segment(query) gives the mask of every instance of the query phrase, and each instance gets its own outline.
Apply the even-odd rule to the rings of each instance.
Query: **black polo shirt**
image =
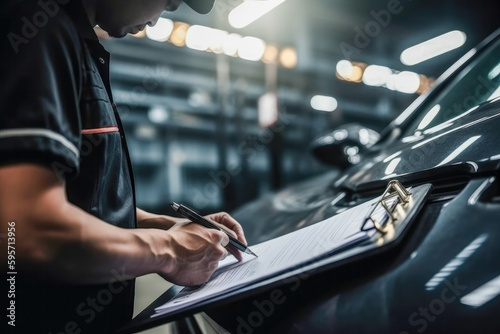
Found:
[[[67,196],[71,203],[108,223],[124,228],[134,228],[136,224],[134,189],[130,163],[123,131],[109,85],[109,55],[100,44],[88,20],[80,0],[10,0],[1,4],[0,19],[0,165],[28,162],[44,165],[65,180]],[[23,275],[22,268],[18,268],[16,296],[16,329],[24,333],[106,333],[113,332],[131,318],[133,309],[134,281],[121,281],[120,268],[109,268],[115,278],[107,284],[88,286],[58,286],[38,283]],[[23,221],[16,221],[16,228],[21,230]]]

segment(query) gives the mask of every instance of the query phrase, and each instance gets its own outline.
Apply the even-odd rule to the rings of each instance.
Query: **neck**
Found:
[[[93,0],[82,0],[82,3],[84,7],[86,14],[92,26],[96,26],[97,25],[96,14],[96,8],[95,1]]]

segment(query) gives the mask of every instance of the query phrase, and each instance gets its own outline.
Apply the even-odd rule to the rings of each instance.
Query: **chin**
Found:
[[[118,34],[110,34],[109,33],[110,37],[117,38],[122,38],[126,36],[127,36],[128,33],[120,33]]]
[[[113,29],[115,28],[111,27],[100,26],[103,30],[107,32],[110,37],[115,38],[120,38],[124,37],[129,33],[123,28]]]
[[[122,38],[126,36],[129,33],[123,30],[115,31],[109,31],[109,30],[107,31],[110,36],[110,37],[117,38]]]

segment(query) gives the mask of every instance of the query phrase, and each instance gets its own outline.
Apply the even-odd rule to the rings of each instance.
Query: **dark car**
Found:
[[[248,326],[243,330],[258,333],[460,333],[500,333],[500,29],[464,56],[438,79],[434,88],[417,99],[383,131],[378,142],[360,154],[360,161],[343,172],[331,172],[248,204],[232,213],[244,226],[249,244],[259,243],[323,220],[370,199],[383,192],[389,180],[396,179],[408,187],[431,182],[433,190],[403,241],[390,251],[366,258],[349,265],[306,277],[283,305],[275,305],[273,312],[256,326]],[[240,317],[248,323],[253,301],[267,295],[263,292],[237,304],[207,312],[211,317],[230,332],[242,331],[241,323],[231,320]],[[321,152],[326,162],[329,154],[339,154],[338,146],[330,141]]]
[[[269,287],[265,286],[197,309],[205,311],[205,325],[222,333],[412,333],[500,333],[500,28],[479,46],[469,52],[441,76],[432,90],[419,97],[386,128],[374,144],[374,134],[360,126],[351,126],[315,142],[314,150],[321,159],[345,167],[348,161],[352,166],[340,173],[338,169],[250,203],[233,212],[233,216],[243,225],[250,246],[322,221],[378,196],[385,190],[389,181],[397,179],[408,188],[432,183],[431,193],[399,242],[383,251],[362,254],[352,261],[323,270],[304,272]],[[193,317],[175,323],[179,332],[199,333]],[[347,159],[340,157],[345,150]]]

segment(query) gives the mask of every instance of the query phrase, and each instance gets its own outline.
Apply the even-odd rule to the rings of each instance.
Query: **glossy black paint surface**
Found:
[[[268,299],[271,292],[263,292],[229,307],[212,310],[209,314],[224,327],[236,333],[500,333],[500,97],[481,104],[429,129],[408,134],[407,129],[426,103],[445,90],[452,80],[459,80],[461,71],[500,39],[498,30],[494,37],[469,54],[442,77],[434,90],[419,99],[382,134],[382,139],[362,157],[362,162],[344,172],[334,171],[251,203],[231,214],[244,225],[249,244],[261,242],[318,222],[380,194],[391,179],[398,179],[408,187],[431,182],[434,187],[433,193],[402,244],[396,249],[376,257],[365,259],[354,265],[311,276],[301,277],[279,289],[286,297],[283,303],[274,303],[272,311],[254,326],[242,326],[241,319],[248,324],[255,312],[265,313],[256,305]]]

